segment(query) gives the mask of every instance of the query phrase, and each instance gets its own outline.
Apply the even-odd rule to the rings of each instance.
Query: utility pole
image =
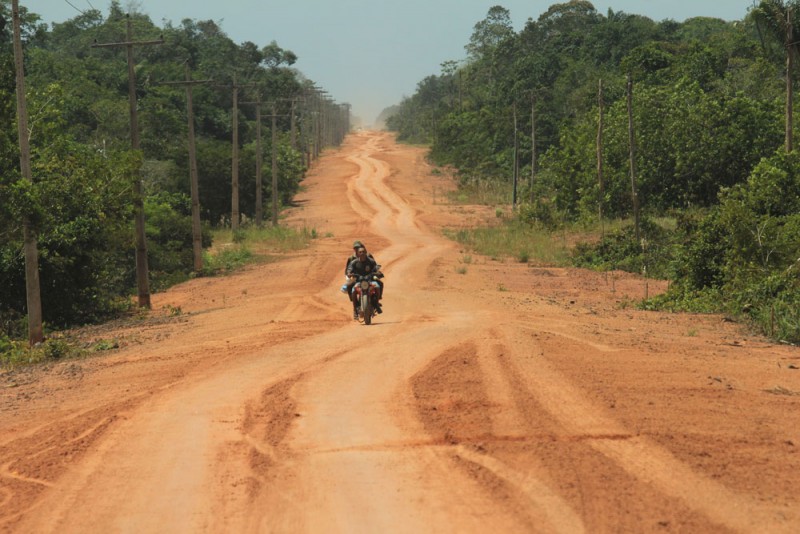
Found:
[[[271,167],[272,189],[272,223],[273,227],[278,227],[278,185],[277,152],[277,137],[276,114],[276,104],[274,100],[272,103],[271,128]]]
[[[533,202],[534,198],[534,188],[535,178],[537,171],[536,135],[535,107],[536,101],[536,97],[533,92],[531,95],[531,166],[530,189],[530,201]]]
[[[291,146],[294,150],[298,149],[297,143],[296,126],[296,104],[300,99],[300,97],[294,97],[291,99],[290,124],[290,142]]]
[[[234,233],[238,230],[240,217],[239,206],[239,187],[238,164],[238,91],[239,87],[236,82],[236,76],[235,72],[233,76],[232,93],[232,189],[231,220],[231,228]]]
[[[231,210],[231,228],[234,232],[238,230],[240,221],[239,198],[239,175],[238,171],[239,153],[239,145],[238,132],[239,128],[238,119],[238,92],[240,88],[255,87],[255,83],[241,84],[237,84],[237,80],[236,73],[234,73],[232,84],[228,87],[232,87],[232,165],[231,169],[232,173],[231,180],[232,189]]]
[[[43,341],[43,332],[37,237],[35,229],[27,213],[23,217],[23,230],[25,265],[26,298],[29,344],[32,346]],[[16,89],[18,132],[18,138],[20,150],[20,166],[22,178],[29,182],[33,182],[30,158],[30,148],[28,134],[28,120],[26,103],[22,44],[21,43],[20,17],[18,0],[12,0],[13,38],[13,44],[16,74]]]
[[[311,90],[307,87],[303,89],[303,95],[301,101],[302,105],[300,111],[300,126],[299,130],[301,143],[301,148],[304,155],[304,163],[306,168],[310,168],[311,162],[311,122],[313,119],[313,113],[311,107]]]
[[[604,196],[603,158],[603,140],[604,118],[604,105],[603,82],[600,78],[598,85],[598,125],[596,145],[597,172],[599,189],[599,200],[598,204],[599,218],[601,226],[601,239],[604,239],[604,222],[603,218]]]
[[[518,167],[518,139],[517,116],[517,105],[515,100],[513,106],[513,159],[512,166],[513,182],[512,205],[512,210],[516,210],[517,204]]]
[[[136,270],[138,293],[138,305],[143,308],[151,308],[148,274],[148,267],[147,250],[145,234],[144,203],[141,170],[136,172],[134,182],[134,207],[136,234]],[[136,82],[133,55],[134,46],[158,45],[164,43],[163,39],[133,42],[132,33],[132,23],[130,15],[127,15],[126,26],[126,41],[117,43],[92,44],[91,48],[116,47],[125,47],[127,56],[131,146],[134,151],[139,151],[140,147],[136,93]]]
[[[786,15],[787,19],[786,51],[787,55],[786,64],[786,82],[785,125],[785,152],[790,153],[793,149],[793,85],[792,81],[793,61],[793,49],[795,45],[793,36],[792,17],[792,9],[788,6]]]
[[[636,184],[636,168],[635,164],[636,150],[633,117],[633,106],[632,102],[633,86],[632,76],[629,72],[627,75],[627,105],[629,129],[629,155],[630,175],[634,216],[635,232],[637,242],[641,243],[639,219],[639,202]]]
[[[203,267],[202,252],[202,233],[200,215],[199,188],[199,182],[196,157],[196,150],[193,105],[193,97],[192,86],[202,84],[209,83],[213,80],[192,80],[188,59],[185,63],[185,81],[162,82],[162,85],[174,85],[185,86],[187,102],[188,132],[189,165],[190,175],[190,184],[192,208],[192,231],[193,253],[193,268],[196,273],[201,272]]]
[[[278,190],[277,139],[277,126],[276,121],[277,117],[284,117],[287,115],[278,115],[276,109],[276,102],[283,100],[291,100],[294,107],[294,99],[281,98],[270,101],[271,107],[271,176],[272,180],[271,189],[271,194],[272,214],[271,221],[273,226],[278,226]],[[262,103],[260,93],[255,102],[241,102],[244,104],[256,105],[257,120],[257,131],[256,188],[256,222],[260,226],[263,219],[262,214],[263,210],[262,206],[263,202],[262,197],[262,176],[261,121],[263,116],[261,113],[261,107]]]
[[[250,104],[256,106],[256,153],[255,202],[255,219],[257,227],[261,227],[263,220],[263,175],[262,168],[263,164],[262,143],[262,123],[261,106],[262,104],[260,92],[257,92],[256,102],[242,102],[242,104]]]

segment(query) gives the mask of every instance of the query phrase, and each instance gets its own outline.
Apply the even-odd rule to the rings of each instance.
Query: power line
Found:
[[[83,15],[87,14],[82,10],[80,9],[68,0],[64,0],[65,2],[66,3],[81,14]],[[94,7],[87,1],[92,9],[94,9]]]

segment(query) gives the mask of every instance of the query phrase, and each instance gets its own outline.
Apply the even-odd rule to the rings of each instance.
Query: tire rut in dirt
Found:
[[[279,461],[278,456],[285,456],[288,451],[278,451],[279,446],[288,433],[294,420],[301,415],[296,412],[296,404],[291,395],[291,388],[304,377],[302,373],[290,379],[282,381],[270,387],[263,392],[258,402],[249,403],[246,408],[241,430],[249,445],[248,460],[252,475],[249,485],[249,498],[255,499],[267,483],[271,471]]]
[[[489,452],[510,465],[524,467],[528,458],[534,458],[542,472],[550,473],[548,485],[556,490],[583,517],[587,531],[636,531],[644,525],[654,529],[669,527],[684,531],[718,531],[726,526],[742,522],[742,518],[725,519],[724,506],[704,503],[702,499],[688,500],[677,495],[669,484],[660,483],[656,470],[650,477],[640,465],[651,465],[652,469],[664,468],[663,451],[647,444],[647,440],[630,433],[598,406],[588,405],[582,396],[576,397],[569,381],[552,369],[546,358],[541,357],[538,364],[508,350],[497,353],[497,361],[512,392],[514,407],[520,414],[530,438],[520,442],[496,442],[488,445]],[[584,351],[591,350],[586,343],[576,343],[573,350]],[[545,355],[546,350],[532,343],[531,352]],[[626,514],[608,514],[609,509],[626,510]],[[625,495],[644,495],[632,503]],[[685,466],[673,461],[676,470],[685,470]]]
[[[454,446],[453,450],[448,456],[456,467],[464,472],[482,488],[490,498],[507,509],[508,514],[516,516],[533,531],[540,520],[524,511],[526,507],[524,501],[514,487],[505,480],[479,464],[468,460],[458,453],[456,447],[460,445],[481,454],[485,453],[485,444],[496,439],[491,434],[492,411],[499,408],[492,404],[486,392],[477,358],[477,347],[470,342],[447,350],[436,358],[425,368],[412,378],[411,384],[419,418],[434,443]]]
[[[12,441],[0,446],[0,457],[3,463],[0,467],[0,528],[13,530],[14,523],[28,512],[31,505],[69,469],[85,455],[91,448],[113,425],[120,417],[119,412],[132,408],[136,403],[129,401],[113,405],[105,406],[64,418],[38,429],[32,434]]]
[[[482,486],[488,495],[517,515],[536,525],[548,524],[555,532],[636,530],[647,524],[656,529],[670,527],[685,530],[716,530],[721,527],[680,500],[666,495],[622,469],[619,465],[594,449],[589,442],[599,440],[627,440],[631,435],[614,432],[580,435],[569,433],[537,400],[513,363],[509,348],[498,339],[479,349],[474,343],[466,343],[446,351],[413,378],[412,384],[419,417],[434,441],[453,446],[452,462]],[[501,372],[501,380],[506,382],[512,404],[506,407],[495,400],[495,392],[487,391],[487,377],[482,372],[481,361],[489,359]],[[626,497],[631,494],[646,495],[645,499],[632,503]],[[609,507],[626,510],[626,514],[607,514]],[[508,411],[515,412],[513,428],[506,416]]]

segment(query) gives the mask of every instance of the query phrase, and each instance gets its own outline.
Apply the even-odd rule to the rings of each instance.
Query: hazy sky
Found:
[[[445,61],[465,59],[464,47],[468,42],[476,22],[483,20],[491,6],[500,5],[509,10],[516,30],[521,30],[528,18],[536,19],[551,5],[560,2],[549,0],[120,0],[124,9],[134,6],[136,11],[147,14],[156,25],[169,21],[178,26],[184,18],[215,21],[235,43],[250,41],[262,47],[274,40],[283,48],[293,51],[300,58],[294,67],[327,91],[334,100],[352,104],[352,113],[370,125],[383,109],[413,94],[417,83],[428,75],[441,73],[440,64]],[[597,0],[592,2],[599,13],[606,14],[608,9],[643,15],[657,21],[668,19],[680,21],[697,16],[712,16],[731,21],[743,19],[754,0]],[[107,16],[109,0],[19,0],[21,5],[42,16],[45,22],[63,22],[94,6]]]

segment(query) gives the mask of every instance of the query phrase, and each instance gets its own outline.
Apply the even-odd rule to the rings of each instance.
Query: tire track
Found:
[[[550,366],[546,358],[537,358],[534,365],[520,354],[502,359],[507,376],[522,397],[535,400],[561,428],[560,432],[572,440],[579,440],[614,463],[622,470],[643,483],[652,486],[667,497],[679,500],[685,506],[706,517],[715,524],[740,531],[766,530],[772,532],[789,532],[793,529],[785,523],[784,509],[752,500],[696,472],[646,437],[633,435],[597,406],[592,404],[562,376]],[[527,362],[526,368],[516,366],[515,362]],[[587,344],[578,340],[579,345],[584,352]]]

